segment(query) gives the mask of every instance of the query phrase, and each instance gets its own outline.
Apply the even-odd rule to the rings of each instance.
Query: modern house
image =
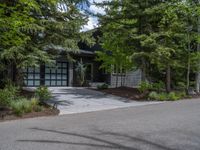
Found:
[[[77,74],[75,70],[76,66],[76,63],[81,60],[87,67],[86,72],[86,81],[91,85],[95,85],[99,83],[106,83],[112,86],[116,86],[116,78],[117,78],[115,73],[109,74],[104,72],[103,70],[99,69],[100,65],[100,63],[95,60],[96,56],[95,51],[97,50],[101,50],[101,46],[97,44],[92,47],[90,47],[84,44],[79,44],[80,49],[79,53],[73,54],[71,54],[71,57],[76,61],[67,61],[67,60],[62,53],[58,59],[57,57],[56,64],[52,66],[44,65],[46,64],[41,64],[39,68],[28,68],[24,70],[25,77],[24,80],[24,85],[29,87],[33,87],[37,86],[44,85],[52,87],[69,86],[79,86],[77,79]],[[138,69],[138,71],[132,71],[128,73],[123,75],[119,78],[118,79],[118,84],[119,87],[123,81],[123,86],[134,87],[135,87],[140,83],[141,79],[141,73]],[[96,38],[99,33],[97,31],[92,34]]]

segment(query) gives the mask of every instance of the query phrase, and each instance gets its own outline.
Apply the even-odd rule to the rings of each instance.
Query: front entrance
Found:
[[[50,86],[48,87],[64,86],[68,86],[68,62],[65,62],[57,61],[55,65],[51,66],[47,65],[41,65],[40,67],[36,68],[31,67],[27,68],[24,72],[25,76],[24,81],[25,86],[32,87],[36,87],[41,85]]]

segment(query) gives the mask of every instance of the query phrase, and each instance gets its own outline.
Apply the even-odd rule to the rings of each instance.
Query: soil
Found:
[[[108,94],[112,94],[113,95],[122,97],[127,98],[133,100],[138,100],[142,101],[145,100],[146,96],[148,93],[141,94],[138,90],[139,89],[134,88],[124,87],[121,87],[117,88],[112,88],[100,90],[100,91]]]

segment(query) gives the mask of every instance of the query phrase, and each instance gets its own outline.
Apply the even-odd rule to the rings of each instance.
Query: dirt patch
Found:
[[[122,97],[127,98],[133,100],[138,100],[142,101],[146,100],[146,97],[147,93],[142,94],[137,90],[139,89],[134,88],[124,87],[120,87],[118,88],[111,88],[102,90],[98,90],[100,91],[108,94],[112,94],[113,95]]]
[[[11,112],[7,112],[5,111],[5,114],[2,116],[0,116],[0,122],[11,120],[16,120],[21,119],[32,118],[46,116],[55,116],[59,114],[59,110],[55,108],[49,107],[51,106],[45,105],[47,106],[43,106],[42,111],[36,112],[27,113],[21,116],[17,116],[13,113]],[[3,114],[4,112],[1,111],[0,113]]]

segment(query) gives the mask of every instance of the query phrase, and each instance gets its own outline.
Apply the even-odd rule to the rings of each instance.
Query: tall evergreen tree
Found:
[[[80,9],[80,5],[89,2],[86,0],[78,0],[74,1],[68,0],[35,0],[31,1],[17,0],[12,1],[10,0],[1,0],[0,3],[0,46],[0,56],[1,66],[7,70],[8,66],[14,66],[16,73],[14,81],[18,84],[17,82],[22,80],[21,71],[24,67],[31,66],[36,66],[43,62],[50,62],[52,58],[59,55],[61,51],[65,51],[67,55],[69,52],[73,52],[78,50],[78,42],[82,40],[91,43],[89,36],[84,33],[81,33],[80,31],[82,27],[87,21],[87,17]]]

